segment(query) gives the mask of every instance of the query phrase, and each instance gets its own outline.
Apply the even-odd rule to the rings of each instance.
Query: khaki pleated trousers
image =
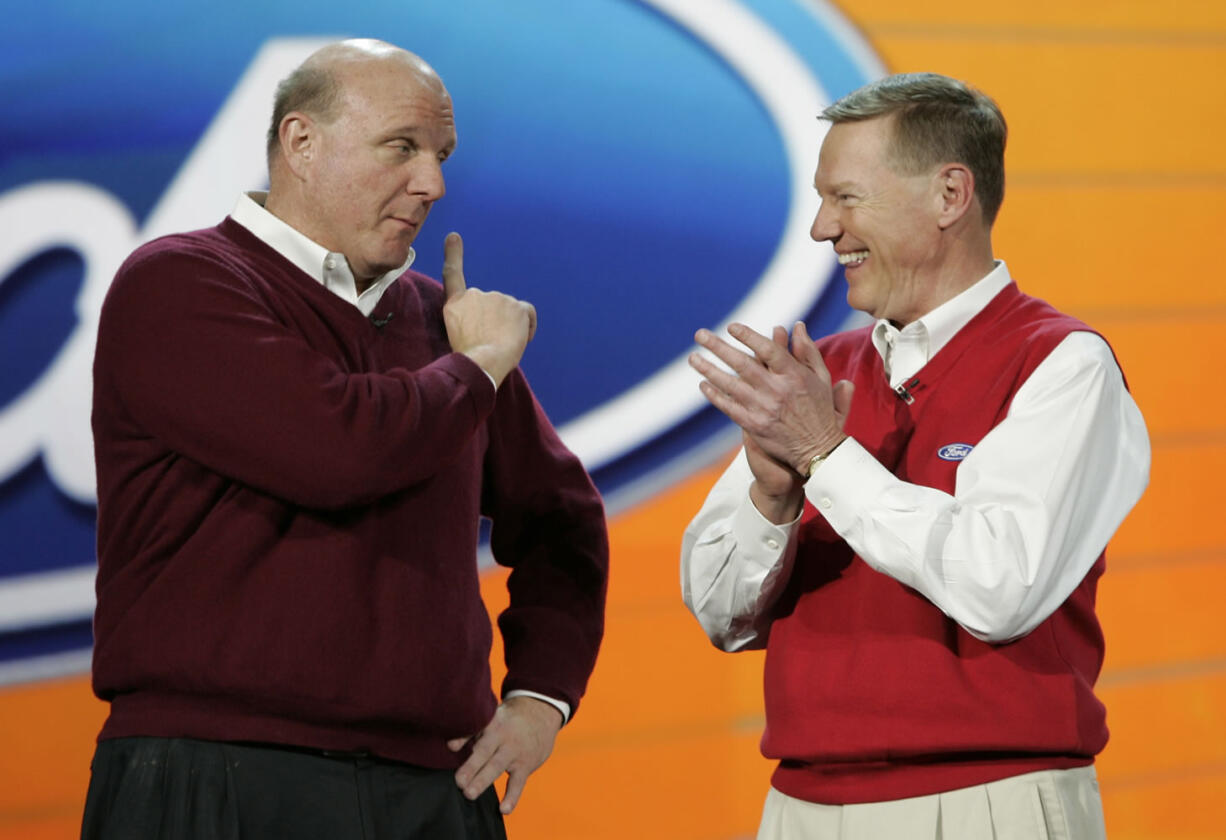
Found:
[[[789,797],[772,788],[766,800],[757,840],[1105,840],[1106,835],[1096,775],[1092,766],[1067,770],[1040,771],[939,794],[882,802],[839,806],[815,804]]]

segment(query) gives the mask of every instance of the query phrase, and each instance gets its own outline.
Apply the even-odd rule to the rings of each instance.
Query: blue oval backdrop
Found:
[[[850,316],[830,249],[806,238],[816,201],[810,185],[821,136],[819,108],[883,72],[877,57],[832,6],[819,0],[568,0],[368,2],[218,3],[185,9],[121,0],[111,4],[46,3],[11,16],[0,38],[0,421],[0,684],[87,668],[94,554],[92,458],[88,438],[89,365],[98,306],[118,262],[139,243],[161,233],[216,224],[241,191],[265,186],[261,144],[275,82],[319,44],[347,36],[379,37],[417,51],[439,70],[455,101],[460,146],[445,168],[448,190],[417,240],[418,268],[438,277],[445,233],[463,232],[468,282],[533,301],[541,327],[522,364],[552,419],[592,471],[613,510],[644,497],[729,445],[735,429],[705,405],[683,363],[695,329],[743,319],[762,329],[803,317],[817,335],[837,330]]]

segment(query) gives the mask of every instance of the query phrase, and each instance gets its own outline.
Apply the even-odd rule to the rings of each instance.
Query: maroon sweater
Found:
[[[493,632],[480,596],[476,559],[479,514],[493,520],[491,543],[496,561],[510,567],[510,606],[499,618],[509,668],[502,692],[525,688],[578,705],[602,638],[608,545],[601,501],[579,461],[562,445],[518,369],[497,390],[472,360],[450,351],[441,314],[443,288],[423,275],[409,271],[386,290],[374,315],[393,318],[380,328],[229,218],[215,228],[159,239],[138,249],[120,268],[102,310],[94,372],[93,422],[98,480],[98,604],[95,619],[94,690],[112,705],[100,739],[135,735],[180,736],[363,751],[424,766],[457,767],[445,740],[477,732],[496,708],[488,662]]]
[[[806,504],[792,579],[776,610],[769,637],[765,676],[766,721],[763,754],[782,760],[771,783],[783,793],[809,801],[837,804],[898,799],[950,790],[1036,770],[1088,765],[1107,742],[1105,711],[1092,690],[1103,659],[1103,639],[1094,609],[1096,584],[1105,567],[1102,555],[1067,601],[1028,635],[1002,646],[977,640],[913,589],[867,566],[812,507]],[[857,388],[846,430],[901,480],[954,493],[957,464],[937,455],[947,444],[975,444],[1006,416],[1015,393],[1036,367],[1070,332],[1089,328],[1009,285],[920,370],[912,404],[905,403],[889,387],[867,328],[826,338],[818,345],[834,380],[851,379]]]

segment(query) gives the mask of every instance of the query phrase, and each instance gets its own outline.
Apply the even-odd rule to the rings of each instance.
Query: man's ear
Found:
[[[943,165],[936,175],[936,182],[939,199],[938,225],[943,231],[952,226],[967,214],[975,202],[974,175],[965,165],[955,163]]]
[[[305,177],[308,167],[318,153],[318,127],[309,115],[295,111],[285,115],[280,124],[279,129],[281,152],[289,169],[297,177],[301,179]]]

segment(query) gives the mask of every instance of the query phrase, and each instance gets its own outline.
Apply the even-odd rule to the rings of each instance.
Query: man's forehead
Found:
[[[857,156],[849,155],[849,150],[838,144],[830,144],[828,135],[827,141],[823,143],[814,176],[814,184],[820,190],[824,189],[831,190],[840,189],[856,183],[863,174],[863,167],[857,166]]]
[[[377,114],[379,122],[390,124],[419,124],[425,122],[453,123],[454,118],[452,102],[448,93],[441,83],[433,83],[404,68],[372,67],[363,72],[357,68],[339,79],[342,99],[349,106],[345,110]]]

